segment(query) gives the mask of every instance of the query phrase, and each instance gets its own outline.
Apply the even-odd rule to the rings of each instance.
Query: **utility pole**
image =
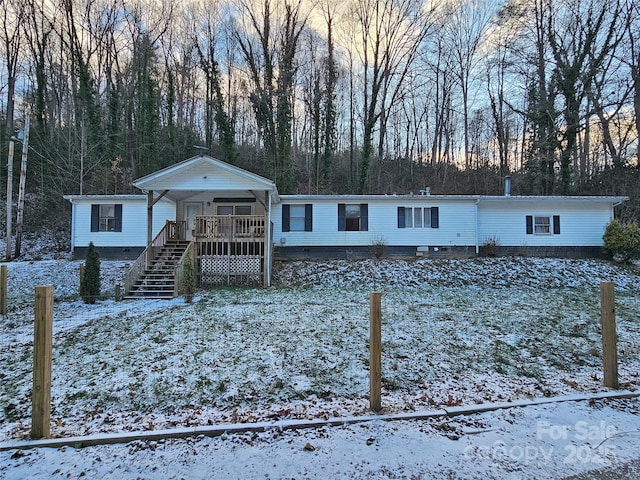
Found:
[[[23,223],[26,182],[27,163],[29,136],[30,121],[29,118],[30,113],[28,109],[25,114],[24,135],[22,142],[22,153],[19,185],[18,202],[16,224],[16,231],[15,256],[16,258],[20,257],[21,251],[21,246]]]
[[[6,211],[6,258],[5,256],[6,261],[10,261],[12,258],[12,210],[13,182],[13,166],[14,146],[14,142],[12,138],[10,138],[9,143],[7,170],[7,188]]]

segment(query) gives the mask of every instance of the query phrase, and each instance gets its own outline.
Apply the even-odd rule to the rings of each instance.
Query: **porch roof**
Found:
[[[135,180],[133,185],[143,191],[166,192],[165,196],[175,201],[180,201],[202,192],[215,192],[223,195],[238,194],[238,192],[271,192],[271,203],[279,203],[279,197],[275,183],[270,180],[209,156],[205,155],[198,155]]]

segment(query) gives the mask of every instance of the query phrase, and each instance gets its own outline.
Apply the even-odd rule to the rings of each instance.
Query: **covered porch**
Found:
[[[142,256],[145,272],[154,269],[158,250],[166,246],[158,244],[170,242],[182,245],[192,253],[199,285],[205,287],[223,284],[260,285],[269,286],[271,282],[272,248],[270,240],[272,236],[271,205],[279,199],[275,184],[269,180],[207,156],[199,156],[190,159],[135,181],[134,185],[147,193],[148,246]],[[169,199],[175,203],[176,212],[175,221],[167,222],[164,233],[152,238],[150,228],[154,205],[162,198]],[[179,288],[176,280],[176,296]],[[176,279],[180,276],[180,272],[176,272]]]

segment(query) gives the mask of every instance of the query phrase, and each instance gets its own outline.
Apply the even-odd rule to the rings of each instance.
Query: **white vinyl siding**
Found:
[[[612,216],[611,202],[605,199],[601,201],[586,199],[558,198],[548,199],[534,198],[530,200],[520,197],[480,197],[472,198],[405,197],[401,200],[393,196],[363,197],[352,196],[331,198],[327,197],[302,196],[281,197],[289,205],[313,203],[314,221],[313,232],[281,232],[281,203],[274,206],[274,245],[282,246],[370,246],[380,238],[387,246],[480,246],[489,239],[495,239],[500,246],[520,247],[533,246],[601,246],[603,233]],[[360,202],[368,204],[368,232],[337,231],[337,203],[356,204]],[[398,228],[398,205],[412,209],[411,220],[415,226],[415,208],[422,208],[423,228]],[[535,235],[526,233],[526,216],[547,217],[551,233]],[[424,211],[433,207],[438,207],[439,228],[426,228]],[[560,232],[555,232],[554,220],[556,216],[561,226]]]
[[[300,196],[294,201],[282,195],[282,200],[290,206],[313,203],[313,232],[283,232],[281,219],[282,203],[275,205],[272,217],[274,224],[274,246],[370,246],[381,238],[387,246],[474,246],[476,237],[475,226],[475,200],[457,200],[447,203],[432,199],[426,199],[415,196],[412,201],[414,207],[423,209],[423,228],[398,228],[397,221],[399,200],[390,197],[380,196],[379,198],[365,197],[361,199],[356,196],[328,198],[324,197],[316,199],[312,196]],[[338,231],[338,204],[368,204],[368,231]],[[424,210],[433,206],[439,208],[439,228],[424,228]],[[407,202],[401,203],[410,207]]]
[[[530,246],[601,246],[603,242],[602,237],[606,227],[612,217],[611,204],[573,200],[568,199],[548,201],[549,205],[541,204],[540,200],[534,199],[530,201],[519,200],[514,202],[493,200],[480,203],[478,220],[479,228],[478,236],[480,245],[489,239],[495,239],[499,246],[523,247]],[[535,232],[535,217],[546,217],[549,222],[550,233]],[[559,234],[553,233],[554,225],[554,216],[558,216],[561,228]],[[527,235],[526,222],[527,215],[532,217],[532,232]],[[538,226],[540,230],[546,229],[541,222]]]
[[[72,247],[86,247],[92,241],[96,247],[135,247],[146,246],[147,240],[147,201],[145,196],[129,199],[115,199],[105,195],[102,200],[92,197],[85,200],[74,200],[73,206]],[[112,205],[116,203],[122,204],[122,232],[109,231],[91,232],[91,213],[92,205],[98,204],[103,205]],[[154,206],[153,229],[154,236],[164,227],[166,220],[175,220],[175,205],[167,201],[160,201]]]

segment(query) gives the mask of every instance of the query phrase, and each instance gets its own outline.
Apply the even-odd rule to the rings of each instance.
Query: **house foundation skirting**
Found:
[[[506,246],[480,247],[480,251],[477,255],[475,246],[385,246],[381,250],[376,246],[309,246],[305,247],[293,246],[274,246],[274,259],[279,261],[301,259],[362,259],[379,257],[384,258],[396,257],[411,258],[470,258],[476,256],[518,256],[564,258],[604,258],[603,247],[594,246]]]
[[[313,259],[362,259],[378,257],[401,257],[462,258],[467,258],[475,255],[475,246],[385,246],[381,248],[375,245],[369,246],[310,246],[306,247],[276,246],[274,250],[274,260]]]
[[[480,250],[479,256],[526,256],[568,258],[605,258],[602,247],[596,246],[498,246],[490,248],[482,246]],[[337,246],[325,247],[313,246],[309,247],[277,246],[274,248],[275,260],[302,259],[361,259],[374,257],[376,253],[375,246]],[[384,246],[381,257],[416,257],[439,258],[462,258],[476,256],[475,246],[440,247],[436,246]],[[128,247],[96,247],[102,260],[135,260],[143,251],[145,247],[135,246]],[[239,260],[234,259],[227,262],[220,260],[211,265],[207,265],[207,273],[211,273],[216,276],[223,271],[235,272]],[[72,253],[73,259],[82,260],[86,258],[87,247],[75,247]],[[252,275],[256,272],[254,267],[249,266],[248,274]],[[255,257],[240,256],[236,258],[245,258],[250,259]],[[223,258],[230,258],[224,254]]]
[[[96,247],[101,259],[108,260],[134,260],[138,258],[140,254],[144,251],[145,247],[141,246],[126,246],[122,247]],[[74,247],[72,254],[74,260],[82,260],[86,258],[86,254],[88,247]]]

